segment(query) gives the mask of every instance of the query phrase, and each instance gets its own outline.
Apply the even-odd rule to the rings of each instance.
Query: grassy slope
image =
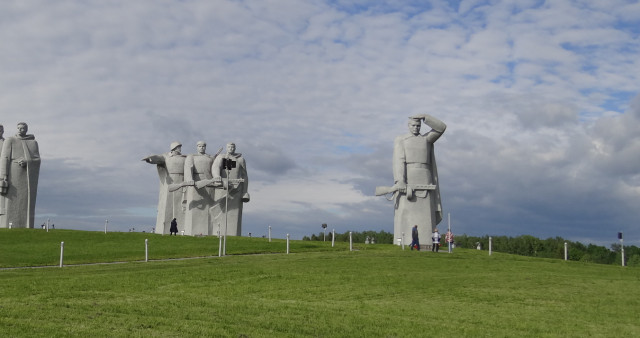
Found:
[[[0,229],[0,267],[51,266],[59,266],[61,242],[64,242],[64,264],[77,264],[103,262],[140,261],[145,259],[145,239],[148,239],[149,260],[174,258],[218,256],[219,250],[219,241],[217,237],[165,236],[148,233],[97,232],[68,230],[52,230],[48,232],[40,229]],[[286,240],[274,239],[270,242],[263,238],[229,237],[227,241],[227,254],[286,253]],[[290,252],[321,251],[341,251],[348,250],[348,243],[336,243],[333,249],[329,243],[304,241],[291,241]]]
[[[457,250],[454,254],[404,251],[390,245],[363,246],[356,252],[340,251],[299,253],[288,255],[240,255],[189,260],[0,271],[0,336],[152,336],[305,337],[400,337],[433,335],[472,336],[639,336],[640,332],[637,316],[640,269],[523,257],[501,254],[487,255],[487,251]],[[237,248],[264,245],[265,240],[245,238],[233,245]],[[301,250],[318,251],[307,242],[293,241],[292,247],[307,245]],[[121,234],[124,242],[136,234]],[[330,243],[319,243],[323,249],[329,250]],[[97,242],[93,250],[105,250]]]

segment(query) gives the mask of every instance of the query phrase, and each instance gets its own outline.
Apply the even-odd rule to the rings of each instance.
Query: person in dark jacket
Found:
[[[178,231],[177,222],[176,218],[172,218],[174,219],[171,222],[170,231],[170,235],[175,235],[177,236]]]
[[[418,225],[414,225],[414,226],[412,229],[412,235],[411,250],[413,250],[415,245],[415,247],[419,252],[420,248],[418,232]]]

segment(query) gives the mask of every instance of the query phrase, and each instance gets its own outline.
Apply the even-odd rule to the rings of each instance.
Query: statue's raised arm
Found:
[[[425,136],[428,138],[427,141],[433,143],[443,134],[447,127],[445,123],[438,119],[430,115],[425,113],[426,114],[421,114],[410,117],[410,119],[420,120],[428,126],[432,128]]]

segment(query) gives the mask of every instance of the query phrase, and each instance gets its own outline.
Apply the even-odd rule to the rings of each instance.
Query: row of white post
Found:
[[[226,247],[224,248],[222,247],[226,245],[226,240],[223,240],[221,235],[219,242],[219,257],[221,257],[224,249],[226,256]],[[63,268],[64,246],[64,242],[61,242],[60,251],[60,261],[59,266]],[[286,254],[290,254],[290,234],[286,234]],[[349,232],[349,250],[353,252],[353,241],[352,232]],[[568,259],[568,245],[566,241],[564,244],[564,260],[567,261]],[[145,262],[148,262],[148,239],[145,239]],[[492,255],[492,237],[489,237],[489,250],[488,248],[489,255]],[[335,230],[334,228],[332,239],[332,247],[334,247],[335,241]],[[402,250],[404,250],[404,234],[403,232],[402,241]],[[622,255],[622,266],[624,266],[624,252]],[[269,242],[271,242],[270,231],[269,232]],[[271,227],[268,229],[271,230]]]
[[[219,244],[219,257],[226,255],[226,240],[225,236],[219,236],[220,239]],[[620,237],[622,258],[621,261],[623,267],[624,265],[624,250],[623,239]],[[564,244],[564,260],[568,261],[568,245],[566,241]],[[147,244],[149,240],[145,239],[145,261],[148,261]],[[402,250],[405,250],[404,238],[406,233],[402,232],[401,242]],[[268,242],[272,241],[271,233],[272,227],[268,225]],[[350,251],[353,251],[352,232],[349,232],[350,247]],[[63,248],[64,242],[61,242],[61,250],[60,265],[62,268],[63,252]],[[489,255],[492,255],[492,237],[489,237]],[[332,231],[332,247],[335,247],[335,228]],[[107,233],[108,223],[108,218],[105,222],[104,229],[105,234]],[[289,234],[287,234],[287,254],[289,254]],[[47,219],[46,226],[47,233],[49,230],[49,225],[50,219]],[[448,215],[449,230],[450,232],[450,212]],[[451,253],[451,243],[449,243],[449,253]],[[9,229],[12,229],[12,223],[9,223]],[[184,231],[182,233],[184,236]]]
[[[222,238],[226,236],[219,236],[219,257],[226,256],[226,239]],[[64,242],[61,242],[60,256],[60,260],[59,267],[63,267],[64,251]],[[286,234],[286,254],[290,254],[290,234]],[[148,239],[145,239],[145,262],[148,262]],[[350,247],[350,251],[353,251],[353,243],[352,232],[349,232]],[[333,229],[332,243],[332,247],[336,246],[335,245],[335,229]],[[271,226],[269,226],[269,242],[271,242]],[[106,232],[106,227],[107,221],[105,224],[105,234]]]
[[[566,241],[564,244],[564,260],[567,261],[568,259],[568,245]],[[492,255],[492,237],[489,237],[489,244],[488,251],[489,255]],[[405,249],[404,238],[406,233],[402,232],[401,243],[402,250],[404,250]],[[622,251],[622,257],[623,267],[624,265],[624,251]],[[449,253],[451,253],[451,249],[450,247],[451,243],[449,243]],[[351,232],[350,234],[350,242],[351,240]]]

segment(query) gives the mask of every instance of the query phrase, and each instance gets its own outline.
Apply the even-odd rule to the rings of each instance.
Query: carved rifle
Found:
[[[172,184],[169,185],[169,192],[173,192],[187,186],[196,186],[199,188],[203,187],[202,186],[198,186],[198,182],[192,181],[186,181],[184,182]],[[224,149],[221,147],[216,153],[216,154],[212,156],[214,160],[222,151]]]
[[[229,182],[234,188],[240,183],[244,182],[244,179],[224,179],[221,181],[216,181],[213,179],[204,179],[206,180],[192,181],[187,181],[179,183],[169,185],[169,191],[173,192],[187,186],[194,186],[199,189],[208,186],[210,187],[228,189]]]
[[[375,192],[376,196],[380,196],[392,193],[406,193],[407,199],[412,198],[415,190],[435,190],[436,186],[432,184],[407,184],[405,188],[400,188],[399,184],[394,184],[396,185],[390,187],[388,186],[377,186]]]

